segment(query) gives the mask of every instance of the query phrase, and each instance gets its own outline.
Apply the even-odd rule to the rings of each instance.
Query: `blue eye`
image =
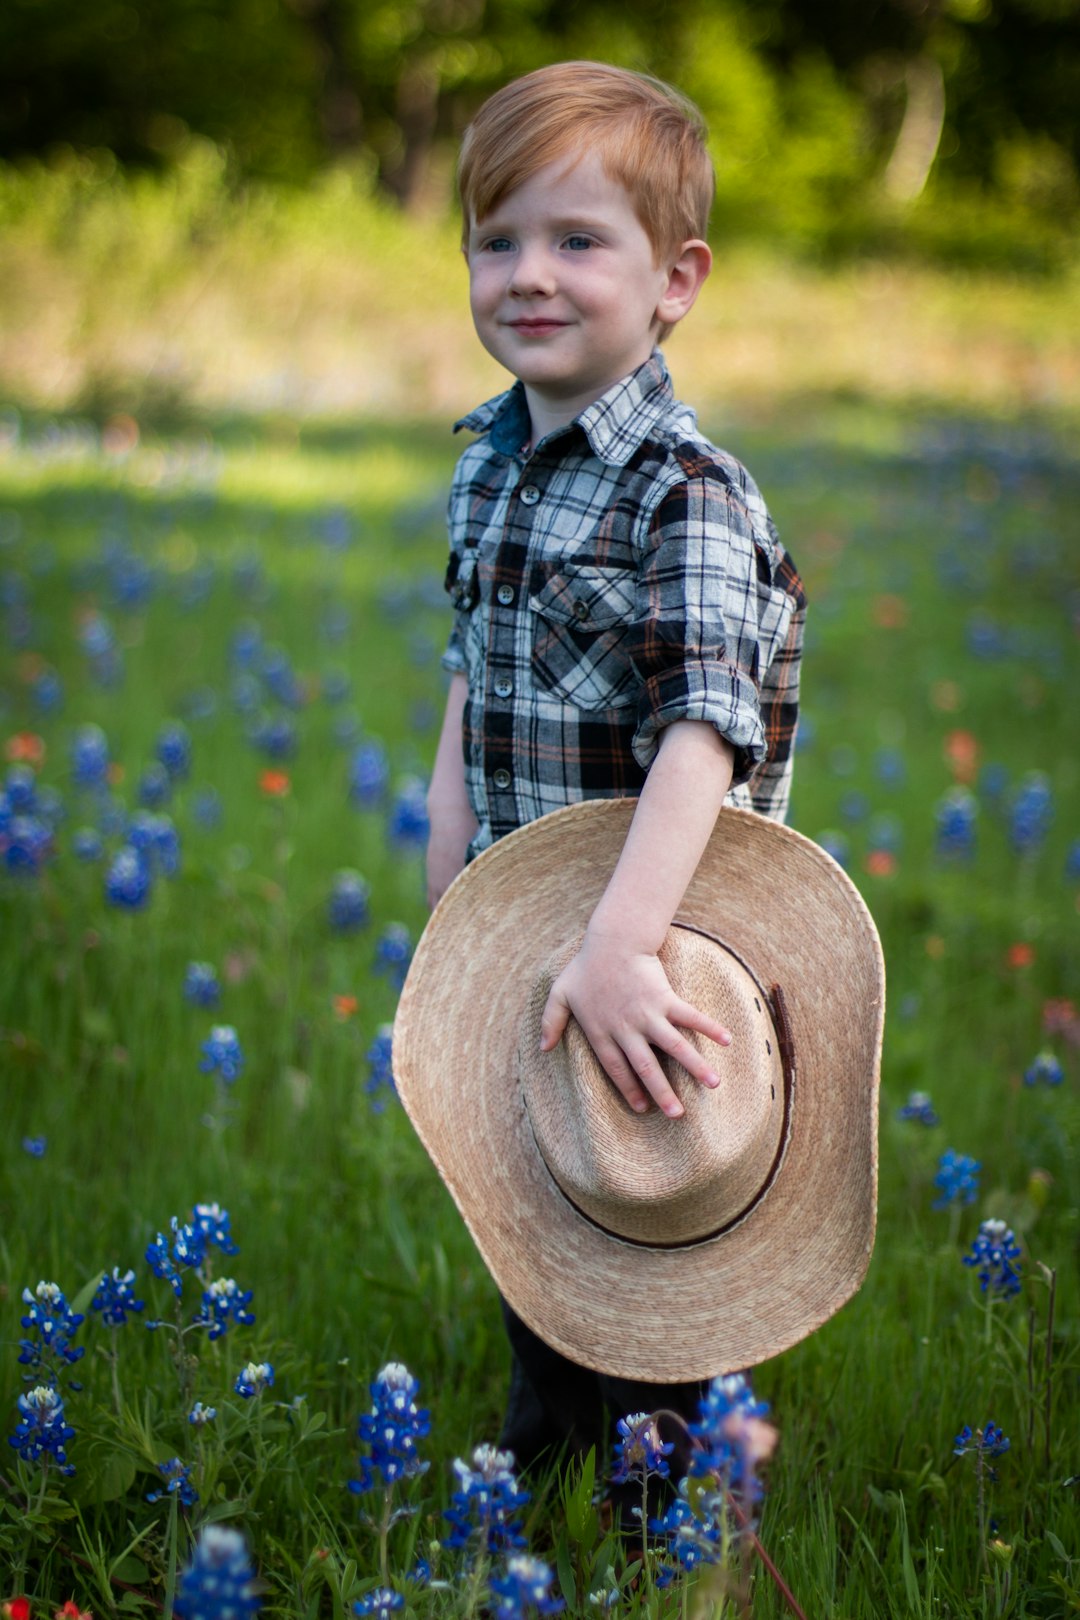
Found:
[[[593,244],[591,239],[584,235],[576,234],[569,236],[566,240],[566,246],[573,251],[582,251],[591,248]]]
[[[512,250],[513,245],[508,238],[502,237],[491,239],[484,244],[486,251],[497,253],[504,253]]]

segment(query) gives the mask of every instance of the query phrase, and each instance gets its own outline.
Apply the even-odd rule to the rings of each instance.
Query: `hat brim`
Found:
[[[796,1062],[788,1147],[774,1182],[746,1220],[716,1237],[680,1248],[655,1249],[624,1241],[591,1223],[563,1195],[537,1150],[516,1076],[517,1043],[528,997],[543,967],[585,928],[623,847],[636,801],[604,798],[569,807],[529,823],[486,850],[454,881],[433,913],[413,958],[393,1028],[393,1066],[400,1098],[505,1299],[534,1332],[573,1361],[617,1376],[653,1382],[692,1381],[760,1363],[791,1346],[823,1323],[859,1288],[869,1264],[876,1222],[878,1087],[884,1008],[884,963],[874,922],[852,881],[822,849],[791,829],[744,810],[724,809],[675,919],[715,935],[747,962],[763,985],[781,985]]]

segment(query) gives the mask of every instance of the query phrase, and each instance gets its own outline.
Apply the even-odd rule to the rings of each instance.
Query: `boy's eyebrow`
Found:
[[[555,230],[569,232],[573,231],[594,232],[602,228],[610,228],[610,222],[605,219],[601,213],[587,215],[579,214],[557,216],[545,221],[546,225]],[[510,228],[500,218],[497,205],[483,220],[473,220],[470,226],[470,235],[474,232],[508,231]]]

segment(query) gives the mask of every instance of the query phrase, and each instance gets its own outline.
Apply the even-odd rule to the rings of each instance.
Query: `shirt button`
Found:
[[[496,696],[502,699],[510,697],[513,691],[513,683],[511,679],[507,677],[500,677],[494,681],[494,689]]]
[[[498,768],[493,774],[492,780],[495,787],[501,789],[505,789],[509,787],[511,782],[511,774],[506,768]]]
[[[582,599],[575,599],[573,603],[573,610],[574,614],[579,620],[583,620],[587,618],[590,610],[588,602]]]
[[[498,602],[502,605],[508,606],[513,602],[514,596],[514,588],[507,584],[499,586],[496,593]]]
[[[523,487],[520,493],[520,498],[523,504],[530,506],[534,505],[540,500],[540,490],[534,485],[529,484]]]

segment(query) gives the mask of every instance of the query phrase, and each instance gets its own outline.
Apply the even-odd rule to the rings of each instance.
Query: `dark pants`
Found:
[[[610,1470],[616,1420],[634,1413],[675,1412],[687,1422],[697,1420],[699,1399],[708,1383],[660,1384],[629,1380],[599,1373],[576,1364],[545,1343],[501,1300],[503,1316],[512,1351],[510,1390],[500,1445],[513,1452],[519,1468],[524,1472],[571,1457],[582,1457],[595,1446],[598,1481]],[[660,1423],[661,1438],[676,1447],[667,1460],[673,1483],[685,1476],[691,1448],[684,1426],[668,1417]],[[610,1491],[616,1505],[640,1506],[641,1486],[633,1481]]]

